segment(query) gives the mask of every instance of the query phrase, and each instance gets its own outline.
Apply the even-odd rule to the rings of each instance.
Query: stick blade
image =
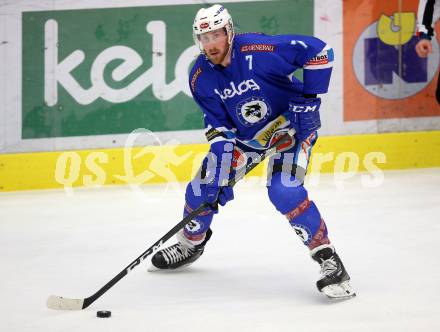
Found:
[[[83,309],[84,299],[71,299],[53,295],[51,295],[47,300],[47,306],[49,309],[62,310],[81,310]]]

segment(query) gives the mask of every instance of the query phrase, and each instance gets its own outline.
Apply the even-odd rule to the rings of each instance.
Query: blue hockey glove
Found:
[[[226,186],[220,187],[213,185],[207,185],[207,196],[206,200],[209,204],[214,205],[217,201],[223,207],[226,203],[234,198],[233,189],[231,186]]]
[[[233,192],[233,188],[227,184],[232,174],[231,175],[234,144],[227,142],[216,142],[211,145],[210,151],[215,157],[214,167],[210,167],[209,173],[211,177],[206,184],[205,190],[201,194],[205,196],[204,200],[215,208],[218,202],[222,206],[234,198]]]
[[[295,97],[290,100],[289,105],[289,112],[287,112],[291,125],[291,127],[295,129],[297,138],[301,141],[303,141],[309,137],[310,135],[321,127],[320,115],[319,110],[321,102],[321,98],[313,98]]]

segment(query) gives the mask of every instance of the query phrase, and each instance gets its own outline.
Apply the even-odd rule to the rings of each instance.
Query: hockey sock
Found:
[[[324,244],[329,244],[328,233],[326,225],[313,201],[310,201],[307,196],[300,204],[285,215],[289,221],[290,224],[302,241],[310,250]]]

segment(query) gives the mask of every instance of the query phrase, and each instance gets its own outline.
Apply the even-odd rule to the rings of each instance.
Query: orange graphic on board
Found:
[[[374,1],[344,0],[343,5],[344,53],[344,121],[436,116],[440,116],[440,108],[435,99],[435,92],[439,66],[439,48],[437,40],[433,42],[434,52],[426,59],[419,58],[414,49],[417,39],[415,35],[416,27],[417,0],[397,1]]]

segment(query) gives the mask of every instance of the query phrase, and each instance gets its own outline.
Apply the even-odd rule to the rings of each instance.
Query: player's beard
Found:
[[[208,58],[212,63],[217,65],[221,64],[228,54],[229,48],[229,46],[223,50],[223,52],[219,49],[214,47],[214,48],[208,50],[208,52],[206,52]]]

